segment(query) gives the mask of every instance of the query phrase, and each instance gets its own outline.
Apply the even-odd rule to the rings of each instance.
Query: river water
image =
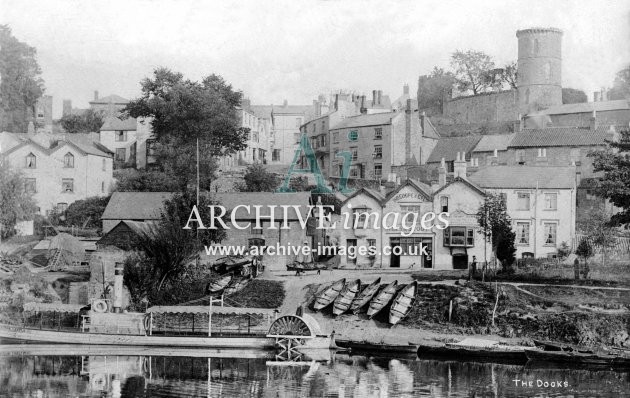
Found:
[[[196,351],[107,347],[16,345],[0,345],[0,397],[253,397],[533,397],[615,397],[630,396],[630,372],[575,370],[468,362],[421,360],[414,357],[378,357],[327,352],[316,355],[318,361],[305,357],[296,362],[280,361],[269,351],[235,350]]]

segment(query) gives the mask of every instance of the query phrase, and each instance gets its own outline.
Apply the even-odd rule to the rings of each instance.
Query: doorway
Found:
[[[453,269],[468,269],[468,255],[464,254],[453,254],[452,257],[453,265]]]
[[[357,261],[357,255],[356,251],[357,243],[357,239],[347,239],[346,242],[346,247],[347,251],[346,253],[347,259],[347,263],[350,264],[356,265]]]

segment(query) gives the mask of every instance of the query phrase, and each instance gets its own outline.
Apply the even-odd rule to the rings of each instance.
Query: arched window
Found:
[[[538,55],[539,53],[540,48],[539,44],[539,40],[538,39],[534,39],[533,50],[534,55]]]
[[[550,63],[548,62],[544,64],[543,68],[544,74],[546,81],[549,81],[551,78],[551,70]]]
[[[529,87],[526,91],[525,96],[525,103],[528,104],[529,104],[530,100],[530,91]]]
[[[64,167],[69,168],[74,168],[74,156],[72,153],[68,152],[64,157]]]
[[[31,151],[26,157],[26,168],[36,168],[36,157]]]

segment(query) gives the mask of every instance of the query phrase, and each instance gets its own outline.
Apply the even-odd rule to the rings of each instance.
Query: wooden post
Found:
[[[210,297],[209,311],[208,316],[209,314],[208,332],[208,337],[212,336],[211,335],[212,321],[212,297]]]
[[[40,312],[40,330],[42,329],[43,321],[43,312]]]
[[[194,334],[195,320],[195,315],[193,312],[192,317],[192,334]]]
[[[449,322],[451,322],[451,320],[453,304],[452,300],[450,300],[449,303]]]

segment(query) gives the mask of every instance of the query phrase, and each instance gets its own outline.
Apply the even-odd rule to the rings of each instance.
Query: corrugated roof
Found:
[[[338,129],[347,128],[368,126],[383,125],[387,125],[391,124],[391,120],[395,117],[401,113],[394,112],[389,112],[385,113],[364,114],[346,118],[342,120],[338,123],[330,128],[330,130],[334,130]]]
[[[554,106],[529,115],[526,117],[545,115],[565,114],[582,113],[589,113],[594,110],[598,112],[603,111],[626,110],[630,110],[630,103],[626,100],[613,100],[609,101],[603,101],[583,103],[566,104]]]
[[[605,145],[605,141],[609,133],[616,130],[611,130],[610,126],[600,126],[595,130],[591,130],[587,128],[567,127],[536,129],[530,129],[515,133],[514,137],[508,147],[540,147],[563,146],[592,146]]]
[[[113,116],[107,116],[104,121],[103,125],[101,126],[100,131],[111,131],[118,130],[135,131],[137,128],[137,122],[135,118],[127,118],[122,120],[117,117]]]
[[[498,135],[484,135],[472,152],[491,152],[496,149],[500,151],[508,150],[506,149],[513,138],[515,134],[502,134]]]
[[[174,193],[164,192],[114,192],[111,197],[101,218],[119,220],[156,220],[160,218],[164,201],[172,197]],[[278,206],[285,205],[289,206],[293,205],[304,206],[300,214],[304,219],[307,215],[307,209],[310,199],[310,192],[283,193],[263,192],[236,192],[232,193],[218,193],[213,196],[224,206],[229,209],[238,205],[252,205],[251,212],[239,207],[236,211],[236,219],[245,220],[255,219],[255,212],[254,205],[262,205],[260,216],[271,216],[270,210],[267,206],[274,205]],[[288,208],[287,214],[288,220],[297,220],[299,216],[293,208]],[[281,220],[283,216],[283,208],[276,207],[273,214],[275,219]]]
[[[109,104],[110,102],[114,104],[126,104],[130,101],[129,100],[118,95],[113,94],[108,96],[107,96],[90,101],[88,102],[91,104]]]
[[[468,153],[472,151],[481,139],[482,136],[474,135],[469,135],[469,136],[445,138],[440,138],[436,146],[427,160],[427,163],[439,163],[443,157],[447,161],[452,161],[456,160],[458,151]]]
[[[484,188],[490,189],[495,188],[509,188],[532,189],[537,187],[543,189],[570,189],[575,187],[576,181],[576,167],[539,166],[532,166],[518,165],[516,166],[490,166],[480,169],[469,177],[470,181]]]

